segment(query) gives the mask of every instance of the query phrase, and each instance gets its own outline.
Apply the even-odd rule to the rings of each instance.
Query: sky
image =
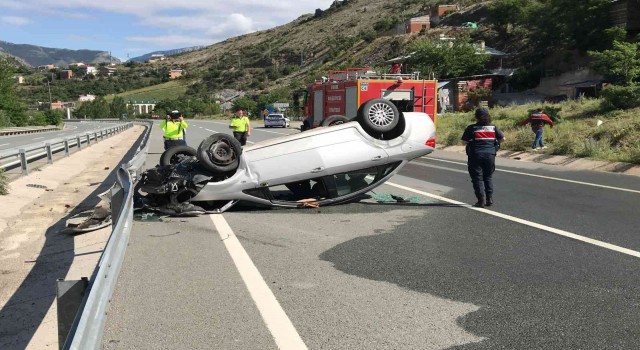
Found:
[[[155,51],[213,44],[232,37],[275,27],[289,22],[306,13],[314,13],[316,8],[327,9],[333,0],[177,0],[66,0],[62,1],[42,0],[0,0],[0,40],[18,44],[27,44],[57,48],[109,51],[121,61]]]

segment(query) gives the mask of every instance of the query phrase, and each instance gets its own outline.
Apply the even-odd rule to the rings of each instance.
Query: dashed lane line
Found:
[[[222,214],[212,214],[210,217],[215,226],[237,269],[260,313],[267,327],[271,333],[277,345],[280,350],[306,350],[307,346],[303,341],[271,290],[232,230],[224,218]]]
[[[565,182],[583,185],[589,186],[609,189],[628,192],[640,194],[640,190],[636,190],[611,186],[597,184],[579,181],[547,176],[527,173],[509,170],[501,169],[496,168],[496,172],[497,171],[515,174],[534,177],[552,180]],[[446,160],[428,157],[420,157],[423,159],[431,160],[448,163],[463,165],[467,165],[466,163]]]
[[[385,182],[385,184],[441,201],[461,206],[470,209],[518,223],[552,233],[561,236],[569,238],[589,244],[635,257],[640,258],[640,252],[608,243],[569,232],[533,222],[505,214],[482,208],[473,207],[465,203],[454,200],[422,191],[405,186],[389,182]]]

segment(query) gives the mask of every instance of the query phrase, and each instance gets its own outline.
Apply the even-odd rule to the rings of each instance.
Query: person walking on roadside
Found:
[[[504,133],[491,123],[489,111],[485,108],[478,108],[475,112],[476,123],[466,127],[461,139],[466,146],[466,152],[468,156],[468,170],[473,186],[477,201],[474,205],[476,207],[492,206],[494,187],[493,189],[492,175],[495,170],[495,158],[500,142],[505,140]]]
[[[243,147],[247,141],[247,137],[251,137],[251,128],[249,118],[244,115],[244,110],[238,110],[232,117],[229,126],[229,128],[233,129],[233,135],[240,143]]]
[[[538,108],[535,113],[532,114],[518,125],[523,126],[530,122],[532,130],[535,134],[535,137],[532,146],[532,150],[536,151],[538,146],[542,149],[546,148],[543,143],[543,139],[544,127],[548,123],[552,129],[553,127],[553,122],[544,112],[542,108]]]
[[[186,145],[185,137],[184,133],[188,126],[188,125],[184,120],[184,118],[180,112],[175,110],[166,115],[165,120],[160,123],[160,127],[164,132],[163,139],[164,137],[164,149],[166,150],[173,147],[182,145]]]

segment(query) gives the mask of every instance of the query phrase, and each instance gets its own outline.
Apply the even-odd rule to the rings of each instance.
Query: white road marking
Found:
[[[639,193],[640,195],[640,190],[636,190],[616,187],[585,182],[565,179],[533,174],[515,171],[500,169],[496,168],[496,172],[497,171],[522,175],[547,179],[577,184],[596,187],[616,190],[635,193]],[[467,165],[466,163],[446,160],[427,157],[420,157],[426,159],[449,163],[457,164],[462,165]]]
[[[272,131],[262,130],[264,129],[253,128],[252,131],[259,131],[269,133],[284,135],[292,135],[288,133],[284,133]]]
[[[215,132],[215,131],[209,129],[205,129],[207,131],[216,133]]]
[[[4,144],[0,144],[0,146],[10,145],[10,143],[6,143]]]
[[[32,140],[44,139],[44,137],[37,137],[39,138],[35,138]]]
[[[284,350],[294,349],[299,350],[308,349],[295,328],[249,256],[224,218],[221,214],[212,214],[210,217],[227,249],[239,272],[266,325],[270,331],[279,349]]]
[[[473,207],[468,204],[440,196],[432,194],[401,185],[389,182],[385,182],[385,184],[408,191],[428,197],[445,202],[461,206],[487,214],[525,225],[546,231],[555,234],[614,251],[636,257],[640,258],[640,252],[629,249],[601,241],[578,235],[573,233],[548,226],[536,223],[509,215],[482,208]]]

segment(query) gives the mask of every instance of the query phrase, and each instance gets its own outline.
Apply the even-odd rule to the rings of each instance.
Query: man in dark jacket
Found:
[[[542,108],[538,108],[535,113],[531,114],[528,118],[521,122],[520,125],[523,126],[530,122],[532,130],[535,134],[535,138],[532,146],[532,150],[536,151],[538,146],[542,149],[546,148],[543,143],[543,138],[544,126],[548,123],[552,129],[553,127],[553,122],[544,112]]]
[[[463,133],[461,140],[466,146],[466,150],[468,157],[468,171],[471,178],[477,201],[474,206],[479,207],[490,206],[494,203],[492,198],[493,192],[492,174],[495,170],[495,157],[499,147],[499,143],[505,140],[504,134],[495,125],[491,124],[489,112],[486,108],[480,108],[475,111],[476,123],[468,126]]]

